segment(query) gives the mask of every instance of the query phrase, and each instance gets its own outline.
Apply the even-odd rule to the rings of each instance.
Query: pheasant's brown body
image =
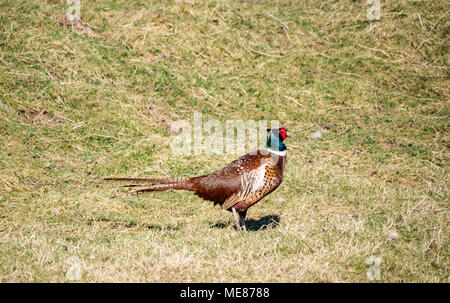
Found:
[[[279,156],[264,150],[258,150],[257,152],[244,155],[223,168],[216,171],[208,175],[193,178],[188,181],[192,184],[190,190],[194,191],[196,195],[206,200],[212,201],[216,204],[220,204],[223,208],[229,210],[234,207],[238,213],[245,211],[251,206],[260,200],[278,187],[282,180],[285,161],[285,156]]]
[[[170,190],[187,190],[192,191],[201,198],[214,202],[214,204],[219,204],[222,208],[233,212],[237,221],[236,212],[238,212],[242,223],[245,230],[244,220],[246,215],[247,209],[256,203],[276,189],[282,181],[286,158],[286,151],[281,152],[277,151],[271,151],[267,149],[260,149],[255,152],[249,153],[241,157],[222,168],[207,175],[189,178],[106,178],[105,180],[146,182],[151,184],[141,185],[126,185],[126,187],[139,187],[132,194],[136,195],[155,191]]]

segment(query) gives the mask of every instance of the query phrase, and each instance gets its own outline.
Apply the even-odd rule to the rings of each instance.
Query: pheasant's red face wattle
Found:
[[[287,138],[287,129],[283,127],[284,128],[280,128],[279,130],[279,134],[283,141]]]

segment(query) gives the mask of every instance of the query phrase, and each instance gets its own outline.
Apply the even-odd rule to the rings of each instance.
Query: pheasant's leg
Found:
[[[240,224],[242,229],[242,230],[247,231],[247,229],[245,223],[245,219],[247,211],[247,210],[244,211],[239,213]]]
[[[236,229],[239,230],[241,230],[241,228],[237,214],[237,213],[235,209],[236,208],[232,208],[233,215],[235,220]]]

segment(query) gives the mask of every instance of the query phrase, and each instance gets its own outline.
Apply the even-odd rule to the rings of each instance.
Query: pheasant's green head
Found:
[[[285,144],[283,142],[287,137],[288,136],[288,132],[286,128],[282,127],[280,128],[268,129],[269,134],[268,135],[266,144],[266,148],[277,151],[283,151],[287,149]]]

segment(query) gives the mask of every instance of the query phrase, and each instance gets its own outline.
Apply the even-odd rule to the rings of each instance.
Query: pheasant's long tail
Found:
[[[128,194],[131,195],[138,195],[156,191],[175,190],[191,190],[191,188],[190,184],[186,183],[175,183],[171,184],[155,184],[143,186],[137,190],[130,193]]]
[[[105,178],[102,180],[107,181],[127,181],[142,182],[155,183],[164,184],[181,183],[186,181],[190,178],[174,177],[176,178],[148,178],[118,177],[108,177],[110,178]]]
[[[158,191],[173,190],[192,190],[192,185],[190,182],[190,178],[180,178],[182,177],[174,178],[145,178],[111,177],[109,178],[105,178],[102,180],[109,181],[129,181],[151,183],[149,184],[130,184],[119,186],[120,187],[136,187],[140,188],[135,191],[128,193],[128,195],[138,195],[150,192]]]

